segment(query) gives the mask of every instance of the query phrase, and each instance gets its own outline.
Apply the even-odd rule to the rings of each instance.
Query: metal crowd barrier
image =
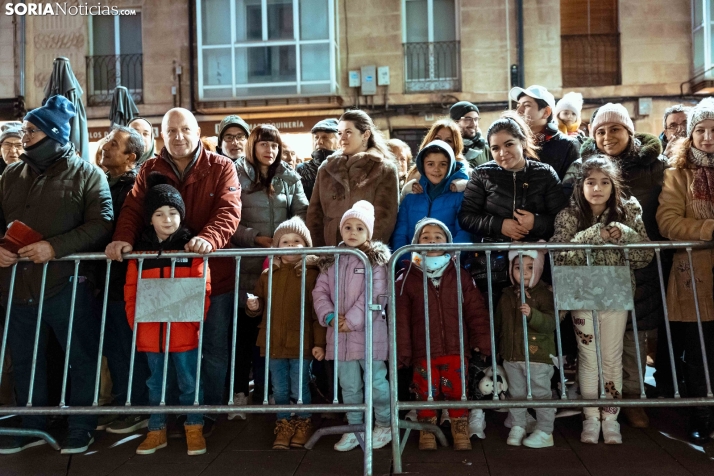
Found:
[[[203,343],[203,303],[199,304],[201,313],[195,318],[158,316],[152,317],[151,312],[136,315],[133,334],[127,402],[125,406],[99,406],[100,371],[104,344],[110,271],[113,263],[102,253],[86,253],[71,255],[56,261],[73,261],[74,267],[65,359],[62,381],[61,400],[59,407],[35,407],[32,402],[43,306],[48,263],[42,265],[42,277],[36,329],[34,340],[31,381],[27,407],[0,407],[0,415],[39,415],[148,414],[158,411],[169,414],[197,413],[210,414],[232,413],[238,411],[243,413],[314,412],[364,412],[364,425],[344,425],[318,429],[305,447],[311,449],[322,435],[354,432],[364,449],[364,475],[372,475],[372,428],[373,424],[372,373],[373,344],[372,312],[381,310],[381,306],[372,301],[372,268],[366,254],[354,248],[328,248],[219,250],[207,256],[183,252],[167,253],[134,253],[125,255],[124,259],[138,259],[137,304],[142,290],[142,283],[153,282],[168,286],[168,290],[177,291],[176,287],[171,288],[171,282],[184,284],[193,279],[200,285],[199,291],[192,294],[205,302],[205,278],[174,278],[176,258],[203,258],[204,277],[209,258],[235,258],[235,293],[232,319],[233,325],[229,390],[230,400],[227,405],[200,405],[196,391],[193,405],[166,405],[165,401],[169,352],[165,353],[161,403],[159,407],[130,405],[138,322],[166,322],[166,351],[169,349],[171,322],[200,321],[198,352],[200,356]],[[262,405],[235,407],[233,403],[237,324],[239,303],[239,277],[242,258],[268,258],[270,263],[268,275],[269,296],[265,304],[269,317],[272,305],[273,259],[285,255],[301,255],[301,330],[305,330],[306,260],[307,255],[334,255],[337,267],[341,256],[355,256],[365,265],[365,340],[364,397],[364,404],[340,404],[337,399],[338,391],[338,360],[334,360],[334,401],[330,404],[304,404],[301,396],[295,405],[268,405],[271,319],[266,322],[265,388]],[[80,261],[104,261],[107,266],[105,278],[93,401],[91,406],[71,407],[66,404],[66,396],[70,353],[75,313],[75,303]],[[171,278],[155,279],[140,279],[145,260],[159,258],[171,259]],[[6,351],[17,265],[12,267],[5,316],[5,324],[0,351],[0,362],[4,361]],[[0,428],[0,435],[42,437],[57,451],[60,446],[48,432],[14,428]],[[339,273],[335,273],[334,314],[339,315]],[[303,368],[304,332],[300,332],[300,367],[299,388],[302,388]],[[338,356],[339,331],[335,325],[334,356]],[[201,359],[197,360],[196,381],[200,383]],[[363,441],[358,432],[365,432]]]
[[[466,391],[466,378],[462,378],[460,401],[433,401],[432,386],[428,293],[427,275],[423,273],[428,394],[427,401],[402,402],[398,400],[398,385],[397,381],[398,359],[396,328],[396,277],[397,263],[414,252],[422,254],[428,251],[446,251],[454,256],[457,268],[461,268],[461,252],[483,252],[486,256],[488,296],[483,297],[488,300],[490,328],[493,382],[497,380],[496,338],[494,330],[494,311],[491,255],[495,252],[518,251],[521,259],[525,250],[547,250],[553,275],[560,273],[559,268],[584,268],[578,267],[555,266],[553,252],[581,250],[586,253],[588,267],[592,266],[591,253],[597,250],[622,250],[627,266],[625,287],[630,293],[629,252],[635,249],[653,249],[657,260],[661,297],[664,308],[665,327],[674,389],[674,398],[646,399],[635,309],[631,293],[628,309],[632,316],[640,390],[640,399],[616,400],[607,400],[610,406],[627,407],[695,406],[714,405],[709,372],[706,357],[706,345],[702,327],[692,260],[692,249],[712,248],[711,242],[643,242],[624,246],[612,245],[595,245],[567,243],[523,243],[408,245],[394,252],[389,264],[389,290],[388,319],[390,334],[389,372],[390,376],[393,471],[397,474],[402,473],[402,452],[411,430],[426,430],[434,432],[442,445],[446,445],[447,440],[439,427],[422,422],[411,422],[399,419],[399,410],[436,409],[460,409],[555,408],[575,408],[602,405],[605,398],[604,380],[602,374],[602,360],[598,325],[594,325],[594,340],[596,349],[600,391],[597,399],[569,399],[566,392],[566,382],[563,367],[563,356],[558,303],[567,300],[568,296],[560,296],[554,278],[553,289],[556,327],[556,341],[561,393],[559,400],[533,400],[531,391],[530,362],[528,351],[524,351],[527,386],[527,396],[525,400],[500,400],[495,390],[491,401],[484,400],[468,401]],[[679,393],[676,367],[666,301],[666,285],[663,279],[661,250],[686,249],[689,262],[701,350],[703,356],[707,398],[681,398]],[[459,311],[460,363],[461,376],[466,376],[464,352],[464,337],[462,307],[458,306]],[[453,291],[458,302],[463,302],[460,273],[457,273],[457,289]],[[523,314],[524,349],[528,349],[528,331],[527,318]],[[521,270],[520,298],[525,304],[523,266]],[[405,429],[404,442],[400,443],[400,429]],[[594,323],[598,323],[596,306],[594,313]],[[563,269],[565,274],[559,279],[567,278],[568,270]]]

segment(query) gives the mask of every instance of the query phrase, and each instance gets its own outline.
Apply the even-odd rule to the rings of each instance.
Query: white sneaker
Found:
[[[523,440],[526,435],[526,431],[524,428],[517,426],[513,426],[510,431],[507,440],[507,445],[514,446],[521,446]]]
[[[537,421],[531,414],[527,412],[526,417],[526,429],[527,433],[531,433],[535,430],[537,425]],[[507,428],[513,428],[514,422],[510,412],[504,421],[504,426]]]
[[[379,449],[384,447],[392,441],[392,437],[391,428],[387,427],[375,426],[372,435],[373,449]]]
[[[248,403],[247,395],[242,392],[234,394],[234,406],[246,406]],[[237,412],[233,413],[229,413],[227,417],[228,420],[232,420],[236,418],[243,420],[246,420],[247,417],[245,412]]]
[[[405,417],[405,420],[409,420],[414,422],[417,421],[418,421],[416,409],[411,409],[413,410],[409,411]]]
[[[536,430],[523,440],[523,445],[530,448],[539,448],[552,447],[554,444],[554,440],[552,434],[548,434],[540,430]]]
[[[335,451],[345,452],[350,451],[354,449],[359,446],[359,442],[355,434],[356,433],[345,433],[338,442],[334,446]],[[364,439],[364,433],[360,433],[360,437]]]
[[[447,422],[451,423],[450,421],[450,417],[448,411],[448,409],[446,409],[442,410],[442,411],[440,423],[440,426],[442,426]]]
[[[602,420],[602,431],[603,437],[605,444],[622,444],[622,438],[620,430],[620,424],[615,420]]]
[[[588,444],[598,444],[601,426],[601,421],[597,418],[589,418],[583,421],[583,429],[581,435],[581,442]]]
[[[480,439],[485,439],[485,435],[484,431],[486,427],[485,416],[485,412],[481,409],[472,409],[469,413],[468,428],[469,426],[469,437],[476,435]]]

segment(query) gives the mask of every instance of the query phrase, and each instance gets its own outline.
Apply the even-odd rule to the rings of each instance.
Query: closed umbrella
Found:
[[[70,124],[71,128],[70,136],[70,140],[74,145],[77,152],[84,160],[89,161],[90,159],[87,121],[86,112],[81,99],[83,91],[75,75],[72,70],[69,59],[64,57],[59,57],[54,60],[52,72],[49,82],[45,88],[43,104],[51,97],[55,95],[62,95],[68,99],[75,107],[76,113]]]
[[[133,119],[139,115],[139,111],[132,97],[129,93],[126,87],[121,86],[117,86],[114,91],[109,116],[112,128],[116,125],[125,126],[130,123]]]

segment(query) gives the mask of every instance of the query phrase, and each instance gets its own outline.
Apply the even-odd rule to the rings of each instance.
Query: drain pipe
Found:
[[[505,11],[506,31],[507,53],[507,91],[507,95],[508,109],[511,110],[511,102],[508,96],[513,86],[511,79],[511,47],[510,24],[510,11],[509,6],[510,0],[505,0]]]
[[[194,14],[195,4],[195,0],[188,0],[188,7],[189,31],[189,60],[188,64],[189,70],[189,111],[195,112],[194,77],[194,30],[195,26],[194,24],[195,18]],[[180,86],[180,78],[179,80],[179,88]]]
[[[521,87],[525,87],[524,72],[524,32],[523,9],[523,0],[516,0],[517,16],[518,25],[517,34],[518,60],[518,73],[519,83]]]
[[[26,17],[23,15],[15,15],[15,21],[18,21],[19,16],[19,41],[16,33],[14,40],[19,42],[19,47],[14,50],[19,52],[18,67],[18,73],[19,83],[17,88],[18,96],[25,97],[25,83],[26,61],[25,47],[26,39]],[[22,0],[18,3],[26,3]]]

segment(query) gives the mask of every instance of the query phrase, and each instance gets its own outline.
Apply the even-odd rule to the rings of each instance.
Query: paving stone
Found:
[[[229,474],[249,474],[253,476],[290,476],[294,475],[304,457],[307,450],[298,450],[278,451],[269,450],[265,451],[227,451],[219,455],[200,476],[223,476]]]

